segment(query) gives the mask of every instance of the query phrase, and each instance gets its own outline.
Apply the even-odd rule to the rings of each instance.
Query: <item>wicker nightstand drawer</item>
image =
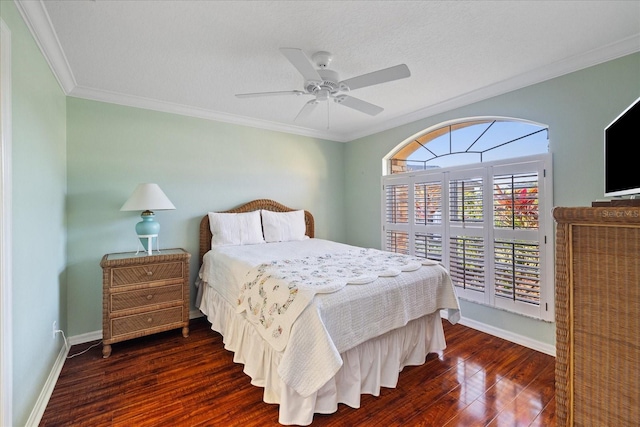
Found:
[[[140,314],[115,318],[111,320],[112,333],[115,338],[122,335],[130,334],[172,324],[178,324],[180,327],[182,323],[182,311],[181,307],[172,308],[148,312]]]
[[[141,283],[153,281],[172,279],[181,279],[183,276],[183,263],[178,262],[170,263],[153,264],[141,266],[120,268],[113,268],[112,273],[111,287],[126,286],[137,283]]]
[[[111,294],[111,305],[110,309],[111,313],[119,311],[172,302],[182,303],[183,297],[182,284],[147,288],[133,291],[121,292]]]
[[[103,256],[100,264],[103,270],[103,357],[109,357],[111,353],[111,344],[177,328],[182,328],[182,335],[186,338],[189,334],[189,268],[190,254],[184,250],[179,249],[166,249],[151,255],[133,252],[108,254]]]

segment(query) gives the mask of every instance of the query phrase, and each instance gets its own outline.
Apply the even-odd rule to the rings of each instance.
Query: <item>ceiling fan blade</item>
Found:
[[[351,90],[374,85],[391,81],[406,78],[411,75],[409,68],[404,63],[399,65],[358,76],[340,82],[341,85],[346,85]]]
[[[354,109],[362,112],[369,115],[374,116],[378,114],[384,110],[383,108],[378,106],[359,99],[349,96],[345,95],[341,95],[335,98],[335,102]]]
[[[301,49],[293,48],[280,48],[281,52],[303,76],[306,81],[322,81],[322,78],[314,66]]]
[[[297,90],[292,91],[280,91],[268,92],[252,93],[236,94],[235,96],[239,98],[261,97],[266,96],[290,95],[302,95],[307,94],[306,92]]]
[[[318,104],[318,102],[316,99],[312,99],[306,103],[295,118],[294,121],[296,121],[301,120],[306,118],[314,111]]]

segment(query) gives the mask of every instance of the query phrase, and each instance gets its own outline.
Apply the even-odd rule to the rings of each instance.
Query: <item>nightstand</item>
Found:
[[[179,249],[166,249],[152,254],[131,252],[104,255],[100,263],[103,270],[103,357],[108,358],[111,353],[111,344],[177,328],[182,328],[182,333],[185,338],[189,335],[189,268],[190,254],[184,250]]]

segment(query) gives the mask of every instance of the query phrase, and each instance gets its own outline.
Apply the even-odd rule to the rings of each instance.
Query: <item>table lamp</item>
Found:
[[[151,183],[144,183],[137,186],[129,198],[120,209],[122,211],[142,211],[141,216],[142,221],[138,222],[135,227],[136,232],[141,243],[146,252],[151,256],[154,243],[158,250],[157,239],[160,228],[160,224],[154,220],[154,210],[170,210],[177,209],[167,197],[157,184]]]

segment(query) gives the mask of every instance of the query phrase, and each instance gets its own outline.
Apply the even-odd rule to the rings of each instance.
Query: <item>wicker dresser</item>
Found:
[[[103,357],[107,358],[111,353],[111,344],[122,341],[181,327],[183,336],[187,337],[189,333],[189,266],[190,254],[182,249],[166,249],[150,256],[145,252],[137,254],[133,252],[108,254],[103,257],[100,264],[103,270]]]
[[[556,246],[556,397],[558,426],[637,426],[640,418],[640,207],[554,208],[553,215],[557,223]]]

